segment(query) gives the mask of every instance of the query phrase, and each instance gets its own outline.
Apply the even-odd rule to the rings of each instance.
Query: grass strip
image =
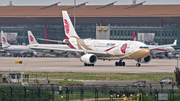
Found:
[[[65,79],[82,80],[107,80],[105,79],[109,78],[109,80],[114,81],[159,81],[164,78],[167,77],[173,77],[175,80],[175,76],[174,73],[91,73],[75,72],[26,72],[23,74],[29,74],[29,78],[46,78],[61,79]],[[6,71],[1,71],[0,73],[5,74],[5,73],[7,74],[10,72]],[[10,73],[15,73],[15,72],[14,70],[13,72]],[[20,72],[16,72],[17,73],[19,73]]]

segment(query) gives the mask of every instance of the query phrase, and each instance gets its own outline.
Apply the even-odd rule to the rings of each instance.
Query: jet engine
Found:
[[[33,54],[35,56],[39,55],[37,53],[37,52],[34,51]]]
[[[25,54],[32,57],[33,56],[37,56],[37,52],[36,51],[32,51]]]
[[[173,57],[173,54],[171,52],[167,52],[166,54],[165,52],[165,56],[169,58]]]
[[[53,52],[53,50],[42,50],[46,53],[48,53]]]
[[[83,62],[87,64],[94,64],[97,60],[97,59],[96,55],[92,54],[86,54],[80,57],[81,62]]]
[[[137,61],[141,63],[146,63],[150,62],[152,57],[150,56],[152,55],[149,55],[144,58],[138,59]]]

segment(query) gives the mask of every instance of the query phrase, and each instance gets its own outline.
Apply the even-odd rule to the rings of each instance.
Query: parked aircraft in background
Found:
[[[31,31],[28,31],[29,46],[30,47],[38,47],[36,48],[41,47],[54,48],[59,48],[70,49],[68,45],[64,44],[39,44],[35,38]],[[47,53],[52,52],[59,54],[59,53],[63,53],[65,51],[59,50],[61,51],[57,50],[51,50],[47,49],[49,50],[45,49],[42,49],[38,51],[49,52]]]
[[[62,50],[67,51],[76,52],[80,53],[81,56],[80,59],[83,63],[84,61],[84,66],[94,66],[95,62],[96,64],[97,59],[108,60],[120,60],[117,62],[115,62],[115,66],[125,66],[125,62],[123,62],[123,59],[133,59],[138,60],[136,66],[141,66],[140,62],[145,63],[149,62],[151,59],[151,57],[149,55],[150,52],[148,48],[144,43],[136,41],[125,41],[119,40],[121,41],[113,40],[104,40],[86,39],[82,39],[77,35],[75,30],[69,17],[67,11],[62,11],[64,24],[66,40],[69,44],[69,47],[72,49],[54,48],[49,48],[43,47],[40,49],[58,50]]]
[[[21,56],[28,56],[26,55],[30,56],[34,56],[33,55],[37,56],[37,52],[36,52],[28,47],[29,46],[19,45],[10,45],[7,41],[7,39],[5,33],[4,34],[2,30],[1,32],[1,36],[2,46],[3,50],[7,52],[8,53],[10,53],[14,55],[14,57]]]
[[[172,58],[173,56],[174,51],[175,53],[175,49],[171,46],[176,46],[177,44],[177,40],[175,40],[173,44],[159,45],[146,45],[148,46],[150,50],[150,54],[153,55],[164,55],[169,58]],[[133,41],[137,41],[137,38],[134,32],[132,32],[133,40]]]

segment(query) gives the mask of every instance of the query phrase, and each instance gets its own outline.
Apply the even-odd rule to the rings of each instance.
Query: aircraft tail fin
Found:
[[[63,18],[64,26],[65,33],[66,39],[69,39],[70,37],[79,38],[79,37],[76,32],[73,26],[68,14],[67,11],[62,11]]]
[[[29,43],[30,45],[35,44],[39,44],[35,38],[31,31],[28,31],[28,35]]]
[[[175,40],[173,44],[173,45],[177,45],[177,40]]]
[[[3,31],[1,31],[1,37],[2,47],[5,48],[9,47],[10,45],[7,41],[7,37]]]
[[[133,41],[138,41],[136,36],[134,31],[133,33],[132,31]]]

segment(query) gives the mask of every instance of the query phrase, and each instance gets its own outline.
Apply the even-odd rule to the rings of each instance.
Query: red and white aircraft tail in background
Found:
[[[4,33],[2,30],[1,32],[1,36],[2,46],[3,50],[7,52],[8,53],[10,53],[14,55],[14,57],[21,56],[34,56],[32,55],[37,56],[37,52],[36,52],[28,47],[29,46],[19,45],[10,45],[7,41],[7,33]]]
[[[136,36],[134,31],[133,33],[132,31],[133,41],[138,41]]]
[[[166,57],[171,58],[173,57],[173,52],[175,52],[175,49],[171,46],[176,46],[177,44],[177,40],[175,40],[173,44],[159,45],[147,45],[149,48],[151,52],[149,53],[152,55],[158,55],[156,54],[161,55],[163,55],[163,53]],[[132,31],[133,41],[138,41],[136,36],[134,31],[133,33]]]
[[[65,44],[39,44],[34,36],[31,31],[28,31],[29,46],[30,48],[33,47],[38,47],[36,48],[41,47],[57,48],[65,48],[69,49],[69,46]],[[55,51],[51,50],[47,49],[49,50],[43,49],[41,50],[35,50],[38,51],[42,51],[46,53],[50,53],[53,52],[59,54],[60,52],[60,54],[65,52],[63,51]]]

